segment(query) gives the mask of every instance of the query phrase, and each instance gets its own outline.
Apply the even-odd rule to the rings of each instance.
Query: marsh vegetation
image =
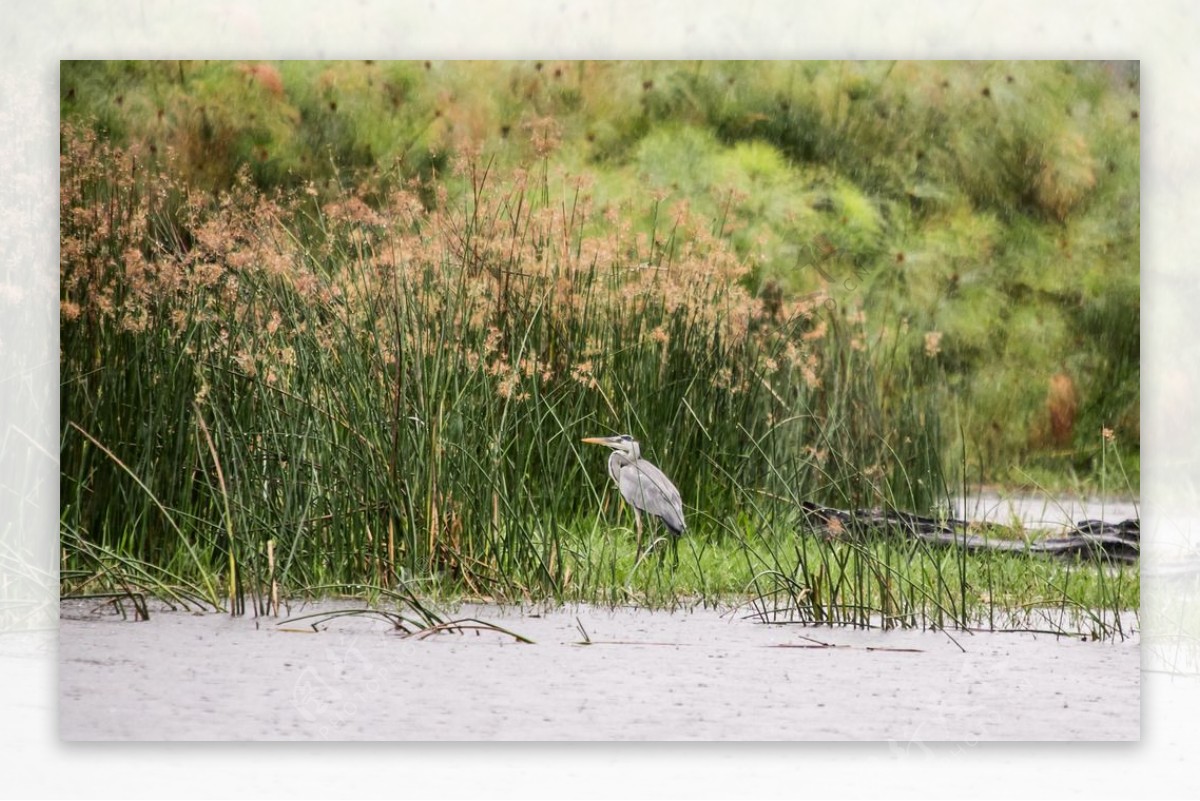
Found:
[[[810,622],[929,626],[1016,625],[1033,609],[1072,609],[1079,628],[1109,634],[1138,599],[1137,567],[1050,562],[1017,554],[974,555],[892,540],[858,542],[815,536],[800,514],[801,502],[937,513],[977,485],[1135,493],[1138,486],[1138,138],[1136,69],[1110,64],[704,64],[64,63],[61,177],[62,533],[64,593],[125,587],[236,610],[266,606],[270,594],[403,593],[416,597],[579,600],[660,605],[752,598]],[[581,435],[628,432],[681,489],[690,526],[676,566],[635,558],[632,521]]]

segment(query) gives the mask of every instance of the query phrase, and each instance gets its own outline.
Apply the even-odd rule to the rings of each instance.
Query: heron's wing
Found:
[[[646,513],[660,517],[673,532],[680,533],[686,528],[680,494],[671,481],[654,465],[642,458],[633,464],[628,464],[621,468],[619,482],[620,492],[624,499],[636,508]]]

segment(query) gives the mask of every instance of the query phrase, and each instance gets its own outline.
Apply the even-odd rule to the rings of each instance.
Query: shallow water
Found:
[[[312,629],[309,623],[157,611],[148,622],[129,622],[94,604],[63,603],[59,634],[60,734],[66,740],[889,740],[897,748],[929,740],[1134,740],[1140,729],[1139,637],[1103,644],[1029,633],[890,632],[758,623],[730,610],[654,611],[580,606],[549,610],[465,606],[450,617],[479,617],[536,641],[528,646],[496,632],[443,633],[406,639],[378,618],[342,617]],[[291,607],[291,615],[356,606],[344,602]]]
[[[1115,524],[1128,519],[1139,519],[1140,505],[1137,500],[1102,498],[1053,498],[1029,496],[1003,497],[997,493],[985,492],[965,498],[954,498],[954,516],[973,522],[988,522],[1008,525],[1018,522],[1025,528],[1034,530],[1043,529],[1066,528],[1083,520],[1096,519]]]

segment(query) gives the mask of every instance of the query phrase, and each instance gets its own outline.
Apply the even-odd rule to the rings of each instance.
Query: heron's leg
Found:
[[[635,560],[640,558],[642,552],[641,548],[642,538],[642,525],[640,519],[640,512],[634,507],[635,525],[637,534],[636,543]]]
[[[658,553],[658,561],[660,565],[664,564],[666,552],[670,550],[672,557],[672,568],[678,568],[678,545],[679,537],[668,529],[664,537],[666,543],[661,548]],[[657,539],[653,542],[658,543]]]

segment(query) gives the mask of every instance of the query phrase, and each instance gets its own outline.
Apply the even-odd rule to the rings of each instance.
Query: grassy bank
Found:
[[[900,324],[871,329],[864,314],[826,290],[792,297],[754,295],[745,284],[754,269],[724,225],[735,204],[714,218],[649,191],[620,204],[599,201],[592,181],[552,167],[553,142],[533,131],[534,159],[509,170],[484,157],[455,159],[443,180],[360,185],[331,196],[309,185],[264,193],[245,174],[217,196],[197,191],[166,164],[67,124],[62,156],[62,517],[64,590],[134,587],[184,595],[237,611],[259,605],[273,584],[289,595],[389,587],[442,597],[676,602],[737,598],[788,599],[802,619],[859,624],[881,614],[888,625],[959,625],[1024,604],[1116,611],[1136,604],[1136,574],[1015,559],[968,559],[887,543],[869,546],[816,539],[798,522],[799,501],[926,511],[944,504],[954,486],[942,470],[948,440],[942,409],[951,384],[933,347],[912,358]],[[647,561],[634,569],[624,514],[597,453],[578,444],[581,436],[628,431],[681,488],[690,525],[678,568]]]

